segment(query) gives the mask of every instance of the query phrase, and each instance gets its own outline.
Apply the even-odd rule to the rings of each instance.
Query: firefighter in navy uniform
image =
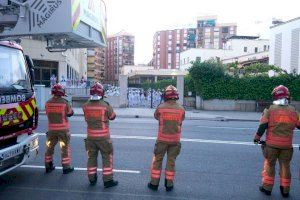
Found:
[[[65,90],[61,84],[55,84],[51,90],[52,98],[46,102],[45,108],[48,119],[48,130],[46,138],[46,142],[45,163],[46,173],[49,173],[55,169],[55,167],[53,164],[53,157],[55,145],[59,142],[61,150],[61,161],[63,169],[63,173],[66,174],[70,173],[75,170],[71,165],[70,142],[70,137],[68,117],[72,117],[74,113],[73,110],[66,99],[62,97],[67,95],[65,95]]]
[[[84,104],[83,108],[85,119],[87,123],[87,137],[85,140],[85,145],[88,157],[87,166],[88,177],[91,185],[95,185],[97,182],[97,173],[98,161],[97,163],[98,152],[100,151],[102,158],[102,171],[104,186],[106,188],[112,187],[118,185],[118,181],[113,181],[113,147],[112,142],[110,138],[109,127],[109,120],[113,120],[117,117],[112,107],[108,103],[103,100],[104,96],[104,90],[103,86],[99,83],[95,83],[90,89],[90,93],[91,97],[89,101]]]
[[[280,171],[280,190],[283,197],[288,197],[289,195],[291,180],[290,163],[292,159],[293,151],[293,132],[296,127],[300,130],[300,120],[299,115],[296,111],[295,108],[289,105],[290,97],[289,89],[282,85],[274,88],[272,95],[274,100],[269,109],[265,109],[260,120],[260,124],[257,132],[254,137],[254,143],[258,143],[261,137],[266,130],[266,145],[262,145],[263,154],[265,158],[263,171],[262,172],[262,186],[259,187],[259,190],[267,195],[271,195],[275,179],[275,167],[277,160],[279,161]]]
[[[170,85],[165,90],[163,95],[164,103],[160,104],[157,108],[154,114],[155,119],[159,120],[159,130],[157,140],[154,149],[154,153],[152,162],[151,167],[151,180],[148,184],[148,188],[152,190],[158,190],[159,182],[161,174],[164,155],[167,154],[167,160],[165,172],[165,183],[166,191],[173,191],[173,182],[175,175],[175,161],[180,152],[181,146],[180,140],[181,136],[181,129],[182,123],[185,117],[185,111],[183,107],[176,102],[179,98],[178,91],[174,86]]]

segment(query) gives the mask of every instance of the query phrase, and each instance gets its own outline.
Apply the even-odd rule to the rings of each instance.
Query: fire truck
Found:
[[[38,135],[33,131],[37,128],[38,122],[38,107],[35,95],[34,86],[34,66],[30,57],[24,54],[21,46],[16,41],[23,37],[35,37],[42,38],[47,44],[47,50],[51,52],[58,52],[73,48],[83,48],[106,47],[106,13],[104,1],[93,0],[0,0],[0,176],[18,167],[31,161],[37,157],[39,148]]]

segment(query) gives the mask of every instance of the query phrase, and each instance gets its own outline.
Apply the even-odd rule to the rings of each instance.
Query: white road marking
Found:
[[[252,142],[234,141],[216,140],[198,139],[181,138],[181,142],[186,142],[201,143],[220,144],[224,144],[241,145],[252,146],[257,145]],[[136,136],[118,135],[111,135],[111,138],[116,139],[127,139],[146,140],[156,140],[157,138],[158,137],[140,136]],[[85,138],[86,138],[86,134],[72,134],[72,137]],[[293,144],[294,149],[299,147],[299,144]],[[37,133],[41,136],[45,136],[45,133]]]
[[[125,170],[113,169],[114,172],[119,173],[125,173],[138,174],[142,173],[140,171],[132,170]],[[43,169],[45,169],[45,166],[31,165],[23,165],[20,167],[27,168]],[[79,171],[87,171],[87,168],[85,168],[75,167],[74,170]],[[61,171],[62,167],[57,166],[54,168],[59,169],[60,169]],[[103,169],[99,169],[98,167],[97,171],[101,172],[102,170]]]
[[[198,128],[202,128],[217,129],[228,129],[243,130],[254,130],[258,128],[244,127],[246,128],[242,127],[226,127],[212,126],[197,126]]]
[[[257,130],[258,127],[231,127],[215,126],[196,126],[199,128],[215,129],[226,129],[241,130]],[[296,130],[293,131],[295,132],[299,132],[300,130],[296,129]]]

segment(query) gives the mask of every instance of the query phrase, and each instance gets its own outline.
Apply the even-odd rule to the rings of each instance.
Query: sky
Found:
[[[218,15],[218,23],[237,23],[237,35],[259,35],[264,39],[269,39],[269,27],[271,26],[272,18],[287,20],[300,17],[300,0],[104,0],[107,7],[107,23],[108,35],[114,34],[123,30],[135,36],[135,64],[145,64],[149,63],[152,57],[152,50],[153,37],[156,31],[180,28],[196,27],[197,16],[214,15]]]

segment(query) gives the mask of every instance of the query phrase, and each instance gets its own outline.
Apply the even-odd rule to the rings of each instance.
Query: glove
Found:
[[[255,134],[255,136],[253,140],[254,144],[258,144],[260,142],[260,138],[262,138],[257,134]]]

